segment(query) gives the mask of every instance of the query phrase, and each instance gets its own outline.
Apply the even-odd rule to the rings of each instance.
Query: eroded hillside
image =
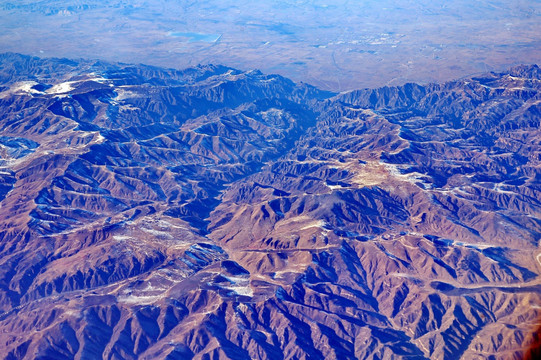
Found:
[[[402,86],[333,94],[277,76],[210,65],[178,71],[142,66],[81,61],[47,60],[7,54],[0,57],[0,343],[8,359],[207,359],[357,359],[361,358],[424,359],[520,359],[535,352],[540,315],[541,154],[540,71],[537,66],[521,66],[506,72],[443,84]]]

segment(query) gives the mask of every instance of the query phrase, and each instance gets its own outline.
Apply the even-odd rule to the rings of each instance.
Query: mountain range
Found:
[[[84,60],[44,59],[9,53],[0,55],[0,344],[4,359],[532,359],[540,355],[541,286],[541,69],[534,64],[439,84],[415,84],[333,93],[279,76],[209,64],[181,70]]]

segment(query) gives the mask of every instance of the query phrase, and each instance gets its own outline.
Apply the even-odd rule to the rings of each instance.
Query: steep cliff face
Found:
[[[0,319],[0,344],[7,359],[188,359],[227,358],[236,359],[473,358],[518,359],[539,350],[536,344],[540,305],[541,162],[540,69],[536,66],[517,67],[509,72],[438,85],[416,85],[332,94],[276,76],[209,65],[180,71],[141,66],[33,58],[8,54],[0,56]]]

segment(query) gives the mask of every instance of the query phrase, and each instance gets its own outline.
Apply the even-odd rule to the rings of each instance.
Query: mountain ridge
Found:
[[[298,358],[522,358],[539,351],[535,329],[539,316],[539,277],[540,201],[539,67],[534,65],[443,84],[401,86],[334,94],[256,71],[243,72],[219,66],[205,66],[179,71],[152,67],[31,58],[10,54],[0,56],[1,157],[0,302],[0,341],[9,358],[107,358],[111,359]]]

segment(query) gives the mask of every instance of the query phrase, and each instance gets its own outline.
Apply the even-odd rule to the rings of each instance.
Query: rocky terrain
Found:
[[[413,84],[333,94],[278,76],[209,65],[179,71],[139,65],[37,58],[3,53],[0,58],[0,344],[4,359],[505,359],[533,359],[540,355],[541,297],[541,70],[535,64],[454,82],[422,86]]]

